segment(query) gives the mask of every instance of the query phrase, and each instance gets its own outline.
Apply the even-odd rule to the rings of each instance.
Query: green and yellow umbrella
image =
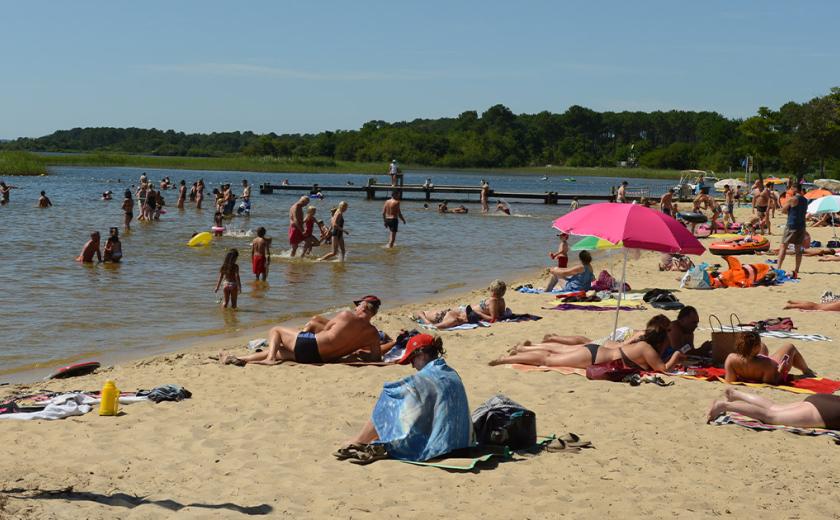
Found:
[[[593,236],[586,236],[579,241],[570,249],[573,251],[590,250],[588,251],[597,250],[619,249],[623,248],[623,242],[619,242],[618,244],[614,244],[606,240]]]

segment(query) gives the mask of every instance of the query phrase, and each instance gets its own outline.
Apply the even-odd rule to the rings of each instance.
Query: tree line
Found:
[[[710,111],[600,112],[576,105],[559,114],[544,111],[536,114],[515,114],[503,105],[494,105],[482,113],[467,111],[454,118],[418,119],[408,122],[369,121],[357,130],[326,131],[315,134],[256,134],[251,131],[191,134],[169,130],[130,128],[78,128],[63,130],[38,138],[22,138],[0,144],[0,149],[63,152],[110,152],[164,156],[188,156],[209,157],[239,155],[265,157],[320,158],[348,161],[385,162],[395,158],[404,163],[421,166],[465,168],[474,167],[505,168],[552,165],[577,167],[636,166],[667,169],[743,170],[747,156],[757,172],[818,173],[823,176],[840,171],[840,86],[826,94],[802,103],[788,102],[776,111],[762,106],[752,118],[731,119]]]

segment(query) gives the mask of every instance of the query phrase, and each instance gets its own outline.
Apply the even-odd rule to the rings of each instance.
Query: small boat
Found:
[[[569,177],[571,178],[564,178],[563,181],[566,182],[576,182],[576,180],[577,179]]]
[[[716,255],[723,256],[749,254],[753,254],[757,252],[767,252],[770,248],[770,244],[768,239],[761,235],[752,235],[741,239],[712,243],[708,248],[711,253]]]
[[[546,176],[542,176],[541,179],[543,181],[547,181],[548,179],[548,177]]]

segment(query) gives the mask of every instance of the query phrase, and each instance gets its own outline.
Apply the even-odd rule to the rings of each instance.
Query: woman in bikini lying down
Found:
[[[452,309],[448,308],[435,311],[424,311],[415,316],[421,324],[432,325],[438,329],[443,330],[468,323],[477,323],[481,321],[495,322],[504,318],[506,307],[504,296],[506,289],[506,282],[496,279],[488,286],[489,297],[480,301],[478,305],[472,306],[468,305],[463,307]]]
[[[713,402],[708,414],[707,420],[711,422],[719,416],[729,412],[737,413],[767,424],[773,424],[804,428],[817,428],[840,429],[840,396],[819,394],[810,396],[803,401],[786,404],[778,404],[766,398],[737,390],[729,387],[725,392],[725,400],[717,400]]]
[[[656,315],[648,321],[645,332],[634,341],[626,343],[607,342],[603,347],[595,344],[575,345],[537,345],[525,347],[529,350],[504,356],[490,362],[491,366],[502,364],[524,364],[538,366],[558,366],[578,368],[586,368],[592,365],[621,359],[628,367],[661,372],[669,370],[679,362],[680,357],[675,354],[666,364],[661,360],[658,351],[667,343],[670,321],[665,315]]]
[[[766,346],[761,342],[759,334],[754,332],[747,332],[736,339],[735,351],[727,356],[724,365],[726,382],[731,383],[739,381],[755,382],[775,385],[786,383],[790,368],[797,368],[807,377],[812,377],[816,374],[809,368],[803,357],[792,344],[785,345],[770,355]]]

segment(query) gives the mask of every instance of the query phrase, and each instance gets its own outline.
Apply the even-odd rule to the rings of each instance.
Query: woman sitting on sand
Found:
[[[786,383],[788,377],[788,373],[791,367],[797,368],[807,377],[812,377],[816,374],[810,369],[802,356],[792,344],[785,345],[771,355],[768,355],[767,347],[761,342],[759,334],[755,332],[745,332],[736,339],[735,352],[728,354],[724,364],[726,382],[731,383],[739,381],[764,383],[774,385]]]
[[[805,301],[788,301],[788,302],[784,309],[793,309],[819,311],[840,311],[840,301],[828,303],[820,303]]]
[[[465,388],[458,374],[448,366],[442,357],[445,353],[441,338],[419,333],[409,339],[404,354],[397,362],[404,365],[410,364],[417,370],[416,374],[395,382],[386,383],[369,419],[358,434],[334,454],[338,459],[353,459],[365,463],[388,457],[405,460],[424,461],[472,445],[473,429]]]
[[[491,366],[502,364],[524,364],[536,366],[557,366],[577,368],[586,368],[593,365],[622,359],[627,367],[662,372],[669,370],[680,362],[681,357],[675,354],[666,364],[661,360],[659,352],[668,341],[670,321],[665,315],[656,315],[648,321],[645,332],[638,338],[627,343],[607,342],[603,347],[596,344],[574,345],[546,345],[546,344],[516,347],[516,352],[489,362]]]
[[[719,416],[731,412],[741,414],[764,423],[804,428],[817,428],[840,429],[840,396],[834,395],[812,395],[801,401],[788,404],[778,404],[766,398],[729,388],[725,392],[726,401],[714,401],[708,414],[708,421],[711,422]]]
[[[592,257],[588,251],[584,250],[579,253],[580,265],[566,268],[553,267],[548,270],[551,275],[551,279],[546,287],[545,292],[551,292],[559,281],[563,280],[562,290],[567,292],[582,291],[590,291],[591,285],[595,278],[591,265]]]
[[[482,300],[475,306],[468,305],[455,309],[442,309],[435,311],[424,311],[413,317],[421,323],[435,326],[439,331],[468,323],[477,323],[481,321],[494,322],[503,319],[506,311],[506,305],[503,297],[506,291],[506,282],[497,279],[492,282],[488,288],[490,294],[488,298]]]

